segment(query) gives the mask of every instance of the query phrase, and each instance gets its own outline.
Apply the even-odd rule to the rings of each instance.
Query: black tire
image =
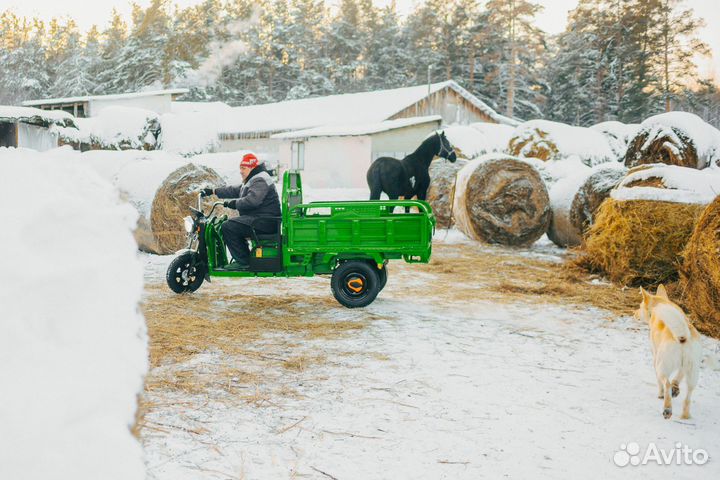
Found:
[[[380,283],[375,269],[367,263],[363,261],[348,261],[341,264],[334,270],[331,280],[331,289],[334,296],[339,303],[348,308],[359,308],[367,306],[374,301],[380,291],[379,287]]]
[[[378,276],[379,284],[379,291],[382,291],[385,287],[387,282],[388,276],[387,265],[384,265],[382,269],[377,269],[376,272]]]
[[[169,266],[166,275],[166,280],[169,287],[173,292],[178,293],[195,292],[202,284],[206,274],[206,266],[200,262],[199,255],[195,252],[184,252],[174,259]],[[191,270],[191,264],[194,264]]]

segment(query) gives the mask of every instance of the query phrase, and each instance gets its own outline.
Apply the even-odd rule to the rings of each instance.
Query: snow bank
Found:
[[[462,157],[471,160],[488,153],[504,151],[507,147],[507,144],[514,129],[510,126],[486,123],[477,123],[470,126],[452,126],[444,128],[446,136],[452,145],[461,151]]]
[[[541,158],[545,160],[564,160],[576,157],[588,166],[619,160],[604,134],[596,130],[568,125],[544,120],[533,120],[524,123],[517,127],[513,133],[509,148],[510,153],[516,156],[534,158],[540,149],[547,158]]]
[[[138,108],[113,106],[102,110],[97,117],[75,119],[79,129],[59,128],[57,130],[61,139],[68,143],[74,143],[90,145],[98,148],[121,149],[131,149],[154,148],[156,144],[156,136],[160,130],[159,115],[152,111]]]
[[[5,393],[0,398],[0,462],[3,478],[104,479],[132,480],[145,478],[141,445],[130,433],[147,363],[147,343],[144,321],[138,310],[143,285],[142,270],[131,231],[138,215],[130,206],[121,204],[114,187],[70,157],[59,163],[51,152],[40,154],[29,150],[0,148],[0,164],[4,165],[0,183],[3,203],[10,206],[4,215],[7,227],[0,238],[0,248],[6,253],[3,264],[8,273],[0,289],[3,318],[0,324],[0,382]],[[32,192],[27,191],[27,183],[32,181]]]
[[[682,136],[696,148],[698,160],[697,168],[700,169],[710,165],[716,165],[720,163],[720,131],[694,114],[683,112],[670,112],[651,117],[642,122],[637,136],[648,134],[646,139],[639,152],[645,151],[655,140],[665,138],[670,139],[664,143],[669,148],[679,149],[684,143],[678,135]]]
[[[617,200],[650,200],[692,204],[709,204],[720,192],[720,172],[716,169],[707,169],[701,170],[671,165],[655,164],[645,168],[639,169],[628,174],[611,194],[611,197]],[[657,180],[663,185],[659,187],[652,186],[632,185],[649,180]]]

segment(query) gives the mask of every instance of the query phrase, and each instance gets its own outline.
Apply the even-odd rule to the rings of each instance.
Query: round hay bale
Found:
[[[549,192],[550,204],[552,211],[551,221],[547,233],[549,239],[559,246],[564,247],[578,246],[582,240],[582,230],[576,227],[571,221],[570,217],[571,207],[580,188],[584,183],[589,173],[584,172],[560,180],[551,187]]]
[[[624,159],[625,165],[631,167],[647,164],[660,163],[698,169],[702,169],[714,163],[720,162],[720,131],[705,122],[698,116],[687,112],[671,112],[650,117],[641,124],[641,128],[630,142]]]
[[[454,201],[454,213],[457,227],[470,238],[486,242],[515,246],[524,246],[532,244],[546,232],[550,221],[551,213],[547,189],[538,171],[529,164],[519,159],[506,156],[498,156],[489,158],[483,158],[470,162],[458,173]]]
[[[603,168],[590,175],[580,187],[577,192],[572,201],[569,212],[569,219],[573,229],[583,235],[594,222],[594,216],[600,206],[606,198],[608,198],[612,189],[616,187],[623,178],[625,174],[625,170],[616,168]]]
[[[209,186],[213,187],[225,185],[222,179],[213,169],[189,163],[171,172],[159,186],[152,200],[149,219],[145,217],[139,221],[136,236],[140,249],[151,253],[166,254],[173,253],[185,246],[186,240],[186,234],[183,224],[183,218],[190,214],[188,207],[197,205],[197,193],[201,188]]]
[[[703,212],[682,254],[684,259],[680,274],[680,290],[684,304],[692,314],[695,325],[701,332],[720,339],[720,197],[717,197]]]
[[[427,200],[430,204],[437,221],[438,228],[448,228],[452,226],[452,201],[454,193],[457,173],[468,163],[466,160],[459,159],[453,163],[443,160],[438,160],[431,162],[429,172],[431,179],[430,185],[427,192]]]
[[[681,255],[689,239],[698,218],[704,209],[704,205],[647,200],[635,200],[623,201],[607,198],[602,204],[596,215],[594,223],[587,232],[584,243],[585,252],[578,260],[579,264],[595,272],[602,272],[613,281],[626,285],[655,285],[677,279]]]
[[[538,126],[532,128],[519,131],[510,139],[508,146],[508,153],[513,156],[518,156],[536,158],[545,161],[557,159],[559,156],[559,150],[556,144],[549,138],[549,134]]]

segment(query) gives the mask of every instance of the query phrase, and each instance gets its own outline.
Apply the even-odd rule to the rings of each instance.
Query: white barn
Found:
[[[96,116],[107,107],[114,106],[137,108],[153,111],[158,114],[170,113],[172,102],[180,96],[190,91],[184,88],[173,89],[106,95],[69,97],[65,98],[56,98],[27,101],[23,102],[23,106],[33,107],[45,110],[60,110],[68,112],[77,118],[91,117]]]
[[[73,129],[77,128],[72,116],[65,112],[50,112],[28,107],[0,106],[0,147],[17,147],[33,149],[39,151],[45,151],[58,146],[58,138],[57,127]]]
[[[307,185],[324,188],[333,187],[362,188],[366,186],[365,174],[374,159],[384,156],[403,158],[409,145],[418,145],[432,132],[440,128],[442,120],[441,116],[414,117],[380,122],[373,124],[347,125],[320,127],[273,135],[273,139],[283,140],[279,152],[280,164],[286,167],[304,169],[303,180]]]

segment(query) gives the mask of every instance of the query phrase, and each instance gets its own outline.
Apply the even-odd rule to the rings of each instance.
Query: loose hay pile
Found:
[[[703,212],[682,255],[684,259],[683,265],[680,271],[680,290],[684,304],[692,313],[696,327],[704,333],[720,339],[720,197],[718,197]]]
[[[547,189],[537,170],[527,163],[519,159],[502,155],[493,155],[470,162],[458,173],[454,203],[454,211],[457,227],[470,238],[490,243],[496,243],[514,246],[524,246],[532,244],[546,232],[550,221],[551,213]]]
[[[702,169],[720,161],[720,131],[705,122],[695,115],[684,112],[672,112],[651,117],[643,122],[639,131],[629,144],[624,161],[627,167],[632,167],[645,164],[660,163],[698,169]]]
[[[569,219],[574,229],[582,235],[593,225],[596,212],[605,199],[609,197],[611,190],[616,187],[623,178],[626,173],[624,169],[610,168],[603,168],[589,176],[578,190],[570,206]]]
[[[601,206],[597,214],[595,222],[588,232],[584,242],[585,252],[578,260],[579,264],[591,270],[605,273],[611,280],[626,285],[653,285],[677,279],[682,252],[704,207],[703,205],[643,200],[619,201],[609,197]]]
[[[459,159],[453,163],[443,160],[436,160],[432,162],[429,171],[431,182],[427,192],[427,200],[430,204],[437,221],[438,228],[448,228],[452,226],[452,204],[457,173],[467,164],[467,161]]]

